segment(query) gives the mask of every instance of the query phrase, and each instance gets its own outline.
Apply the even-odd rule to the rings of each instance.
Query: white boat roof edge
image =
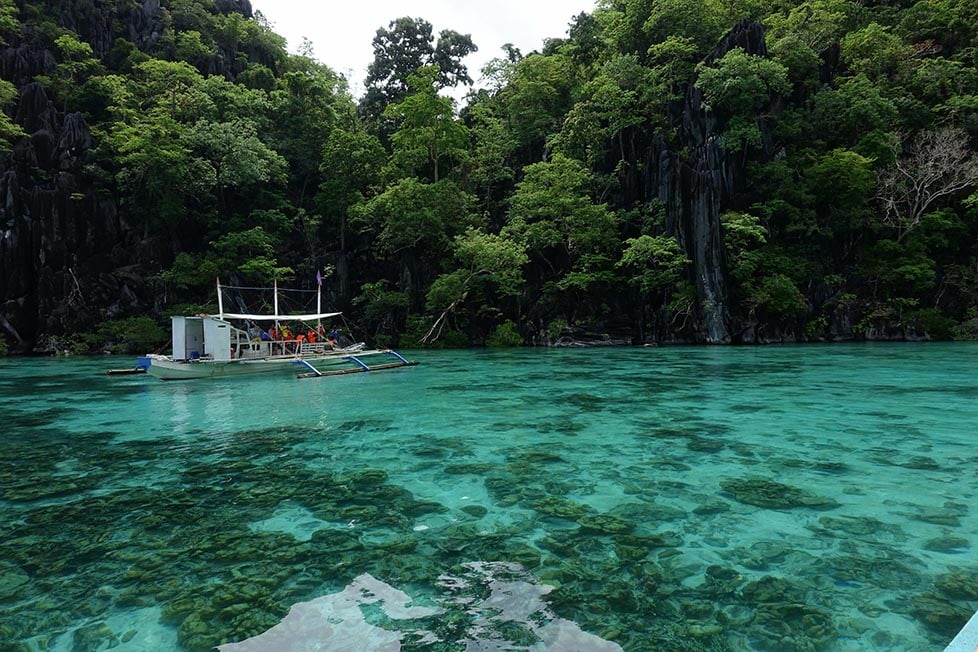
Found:
[[[252,314],[234,313],[224,313],[216,317],[223,319],[234,319],[258,321],[287,321],[291,320],[298,321],[311,321],[324,318],[329,318],[341,315],[341,312],[332,312],[328,313],[297,314],[285,315]]]

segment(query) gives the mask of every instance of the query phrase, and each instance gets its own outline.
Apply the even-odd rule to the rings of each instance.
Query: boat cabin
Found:
[[[231,361],[240,347],[248,343],[247,333],[235,327],[228,322],[214,317],[194,316],[175,316],[171,318],[172,335],[173,360],[211,359],[221,361]]]
[[[206,316],[175,316],[171,318],[172,340],[172,360],[179,361],[212,360],[226,362],[236,360],[287,356],[320,355],[334,348],[326,341],[314,343],[301,343],[280,340],[270,341],[251,337],[247,331],[236,327],[229,322],[218,317]]]

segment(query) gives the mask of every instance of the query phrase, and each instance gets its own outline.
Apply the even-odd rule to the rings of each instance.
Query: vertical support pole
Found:
[[[279,312],[278,303],[277,282],[277,278],[274,281],[274,290],[273,288],[274,296],[274,314],[276,318],[276,324],[278,323],[278,319]]]
[[[219,277],[216,280],[217,294],[219,313],[219,318],[223,320],[224,317],[223,312],[223,299]]]

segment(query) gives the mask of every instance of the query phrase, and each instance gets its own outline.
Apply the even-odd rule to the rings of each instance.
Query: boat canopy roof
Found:
[[[225,313],[220,316],[224,319],[235,319],[257,321],[313,321],[325,318],[329,318],[341,315],[341,312],[278,315],[260,314]]]

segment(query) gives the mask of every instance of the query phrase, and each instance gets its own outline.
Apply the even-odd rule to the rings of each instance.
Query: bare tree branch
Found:
[[[919,132],[904,155],[893,166],[880,172],[878,179],[878,189],[877,198],[883,211],[882,222],[897,231],[897,241],[902,241],[908,234],[919,226],[924,216],[936,208],[939,201],[953,196],[978,184],[978,157],[969,147],[967,133],[954,127],[946,127],[931,131]]]

